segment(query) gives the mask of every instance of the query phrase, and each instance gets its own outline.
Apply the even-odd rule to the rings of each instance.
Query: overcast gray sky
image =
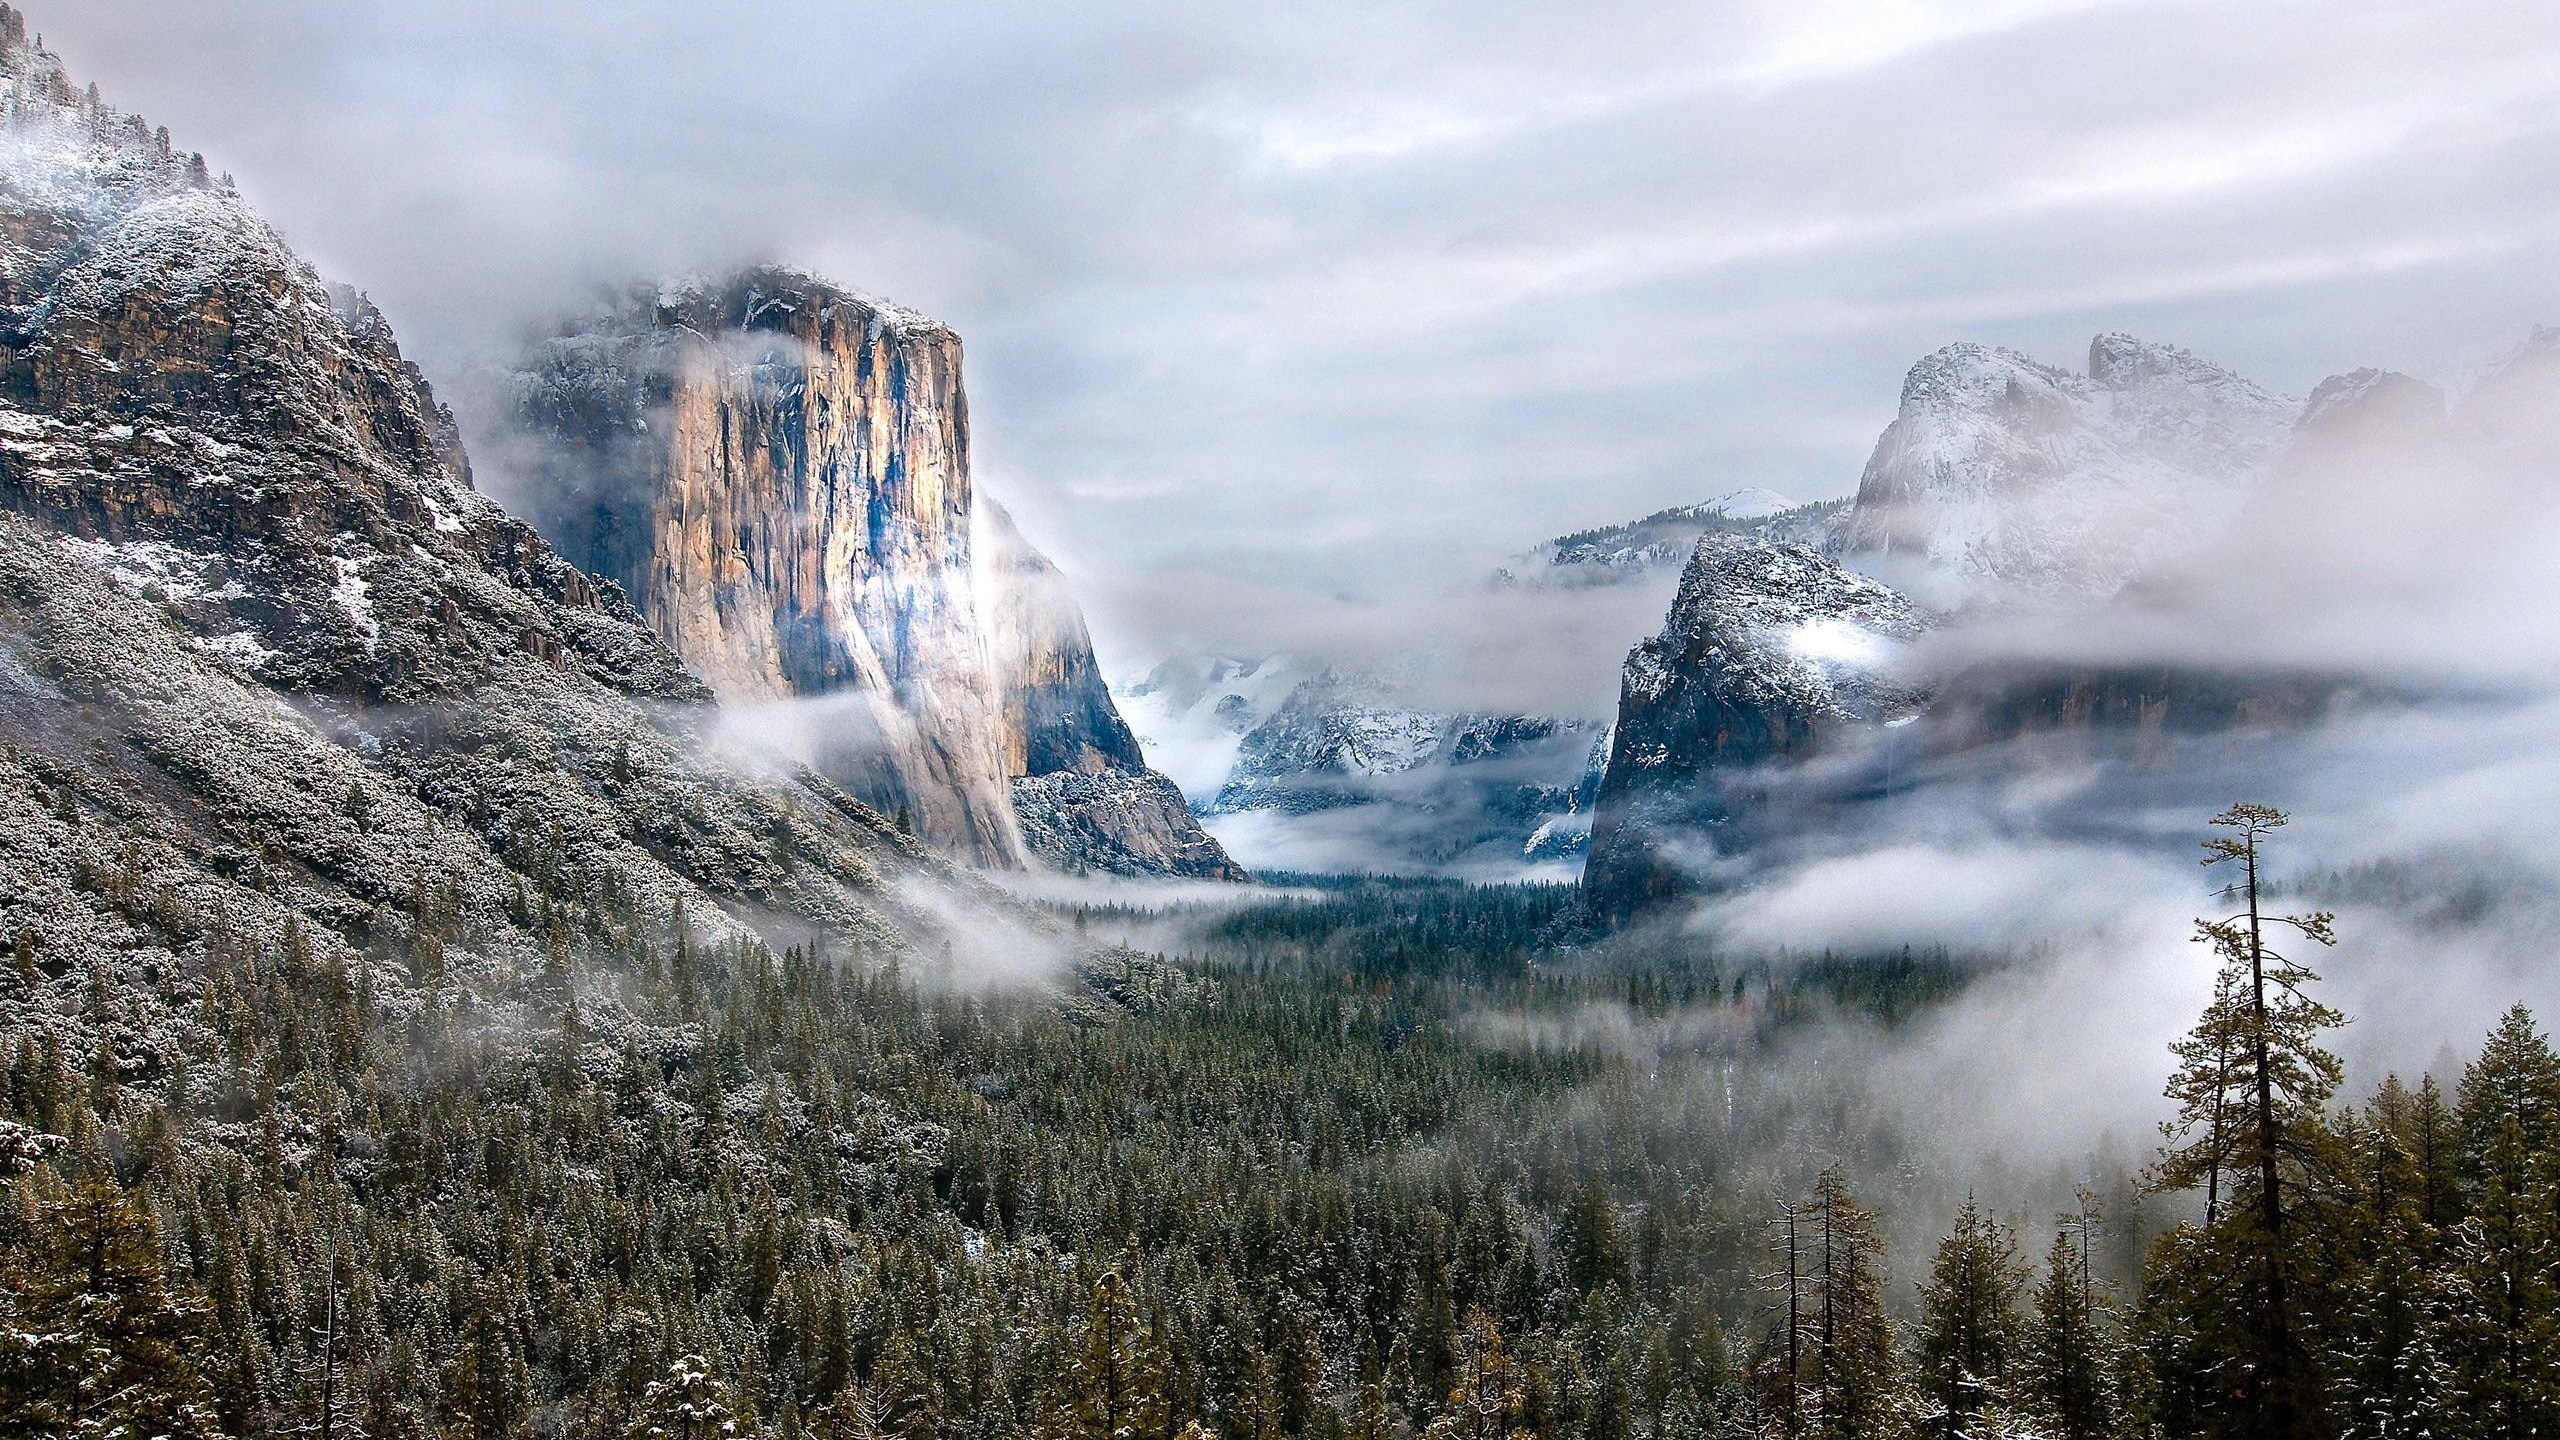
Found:
[[[1069,5],[1058,0],[723,4],[694,0],[30,0],[30,21],[80,74],[209,153],[326,272],[370,290],[433,376],[450,374],[603,277],[787,258],[948,319],[966,335],[982,478],[1072,570],[1121,656],[1161,643],[1266,644],[1320,612],[1350,613],[1552,534],[1755,483],[1809,499],[1848,490],[1913,358],[1956,338],[2002,343],[2069,364],[2102,328],[2180,343],[2291,394],[2362,363],[2454,381],[2560,307],[2560,5],[2449,0],[1823,0]]]

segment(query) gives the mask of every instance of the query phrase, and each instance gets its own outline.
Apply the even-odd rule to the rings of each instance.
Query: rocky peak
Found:
[[[1082,615],[1062,572],[1027,541],[1003,507],[982,498],[977,509],[976,563],[989,647],[1004,715],[1004,749],[1009,774],[1021,776],[1145,768],[1146,761],[1103,680]]]
[[[1917,715],[1928,700],[1928,681],[1914,671],[1911,646],[1936,623],[1931,615],[1904,595],[1808,547],[1758,536],[1710,535],[1698,543],[1662,632],[1636,646],[1627,660],[1612,748],[1599,794],[1585,885],[1595,913],[1622,920],[1695,884],[1682,852],[1730,848],[1765,822],[1772,805],[1765,795],[1780,769],[1829,752],[1847,735],[1872,735]]]
[[[1927,612],[1896,591],[1804,546],[1749,537],[1711,535],[1699,542],[1662,631],[1630,652],[1626,693],[1648,703],[1669,693],[1678,681],[1705,675],[1726,701],[1749,706],[1778,705],[1807,721],[1891,718],[1913,705],[1921,693],[1904,675],[1899,656],[1935,623]]]
[[[2348,438],[2358,433],[2440,428],[2447,416],[2447,401],[2442,389],[2400,373],[2370,368],[2364,368],[2327,378],[2314,388],[2299,416],[2295,430],[2302,435]]]
[[[2294,405],[2184,351],[2110,333],[2092,340],[2088,375],[2075,374],[2012,351],[1967,342],[1946,347],[1917,363],[1905,378],[1898,415],[1879,439],[1839,536],[1842,548],[1942,609],[1978,604],[2083,602],[2112,594],[2129,579],[2229,523],[2286,441]]]

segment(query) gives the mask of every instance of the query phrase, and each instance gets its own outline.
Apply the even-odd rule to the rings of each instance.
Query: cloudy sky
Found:
[[[1079,576],[1115,647],[1261,644],[1322,613],[1359,614],[1557,532],[1757,483],[1808,499],[1848,490],[1913,358],[1957,338],[2001,343],[2071,364],[2099,329],[2178,342],[2296,395],[2330,372],[2376,363],[2451,382],[2560,310],[2560,6],[2463,0],[1823,0],[1067,5],[1054,0],[727,4],[696,0],[30,0],[30,20],[81,74],[210,155],[329,273],[370,290],[433,374],[453,378],[601,278],[788,258],[948,319],[967,336],[982,477]]]

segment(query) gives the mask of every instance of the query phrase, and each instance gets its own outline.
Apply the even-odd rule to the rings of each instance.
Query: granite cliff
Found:
[[[580,318],[534,350],[517,374],[515,455],[536,520],[570,558],[616,584],[726,703],[767,720],[793,753],[884,811],[902,814],[926,843],[980,865],[1018,869],[1036,853],[1059,866],[1207,875],[1233,871],[1188,814],[1170,814],[1098,676],[1080,617],[1060,577],[973,490],[959,338],[944,325],[794,270],[760,266],[721,279],[634,290],[600,314]],[[1016,806],[1017,781],[1108,772],[1131,778],[1117,787],[1023,787],[1041,817],[1029,846]]]
[[[1904,382],[1897,416],[1878,439],[1837,537],[1837,548],[1938,609],[2005,604],[2044,606],[2099,600],[2233,522],[2286,444],[2298,405],[2183,350],[2109,333],[2092,339],[2085,375],[2044,364],[2014,351],[1969,343],[1948,346],[1915,364]]]

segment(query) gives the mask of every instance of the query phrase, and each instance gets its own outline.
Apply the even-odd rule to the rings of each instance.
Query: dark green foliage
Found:
[[[2319,1040],[2345,1018],[2310,995],[2318,975],[2274,950],[2267,932],[2282,928],[2321,946],[2334,943],[2329,914],[2274,915],[2261,906],[2265,838],[2288,822],[2283,812],[2245,803],[2226,810],[2211,823],[2232,833],[2207,839],[2205,865],[2234,864],[2240,876],[2225,892],[2240,908],[2225,917],[2198,921],[2196,937],[2220,962],[2215,998],[2192,1034],[2173,1048],[2180,1064],[2167,1089],[2180,1111],[2154,1180],[2162,1191],[2205,1190],[2207,1211],[2197,1232],[2166,1249],[2159,1283],[2188,1297],[2201,1356],[2175,1359],[2163,1381],[2197,1397],[2193,1421],[2210,1434],[2266,1440],[2294,1440],[2317,1433],[2319,1365],[2304,1336],[2316,1307],[2311,1206],[2332,1181],[2324,1108],[2339,1079],[2340,1065]]]
[[[2021,1410],[2053,1440],[2101,1440],[2119,1433],[2124,1421],[2119,1391],[2124,1378],[2118,1343],[2098,1302],[2089,1268],[2089,1234],[2086,1224],[2057,1232],[2043,1277],[2035,1291],[2022,1354]]]
[[[208,1386],[198,1368],[201,1306],[173,1291],[165,1271],[155,1224],[114,1181],[92,1175],[51,1196],[30,1193],[33,1225],[0,1281],[0,1422],[0,1433],[27,1437],[111,1435],[190,1437],[216,1433]]]
[[[617,1440],[647,1433],[917,1440],[1546,1438],[1600,1440],[2033,1434],[2058,1440],[2246,1433],[2229,1418],[2256,1311],[2232,1300],[2262,1254],[2248,1141],[2226,1134],[2218,1214],[2161,1238],[2126,1321],[2107,1302],[2142,1221],[2070,1217],[2029,1297],[2003,1226],[1968,1208],[1916,1289],[1828,1153],[1860,1156],[1859,1185],[1892,1220],[1964,1191],[1941,1157],[1898,1143],[1857,1082],[1798,1053],[1881,1033],[1972,973],[1943,955],[1774,961],[1541,945],[1566,899],[1550,891],[1365,880],[1205,920],[1155,953],[1104,951],[1067,988],[958,993],[890,957],[701,939],[548,889],[516,904],[550,941],[518,971],[472,961],[425,878],[416,936],[345,949],[293,922],[259,940],[216,925],[169,987],[201,1025],[165,1034],[27,1023],[0,1037],[1,1434],[73,1435],[83,1412],[190,1435]],[[2503,1025],[2449,1107],[2431,1081],[2338,1113],[2306,1096],[2282,1109],[2294,1287],[2315,1432],[2355,1437],[2549,1434],[2556,1330],[2551,1054],[2521,1011]],[[105,980],[36,952],[2,971],[22,1016],[127,1014]],[[434,991],[376,985],[377,966],[427,971],[446,931],[455,973]],[[1766,1219],[1774,1197],[1792,1196],[1797,1250],[1773,1282]],[[1147,919],[1088,909],[1089,932]]]
[[[1532,1433],[1624,1437],[1708,1432],[1729,1404],[1723,1333],[1756,1312],[1747,1259],[1759,1181],[1733,1161],[1794,1123],[1783,1084],[1755,1093],[1740,1130],[1728,1104],[1669,1105],[1612,1049],[1512,1037],[1506,1019],[1626,1005],[1632,1015],[1751,1014],[1729,1044],[1797,1012],[1779,978],[1635,967],[1531,969],[1515,946],[1552,911],[1544,894],[1428,888],[1453,944],[1438,972],[1334,970],[1342,946],[1295,914],[1268,920],[1286,939],[1216,938],[1189,969],[1124,950],[1087,964],[1078,992],[939,993],[887,959],[699,940],[544,895],[521,902],[553,938],[521,974],[478,969],[433,991],[376,992],[365,966],[432,970],[433,904],[411,948],[383,942],[341,964],[291,925],[266,944],[226,931],[187,980],[202,1027],[154,1043],[178,1061],[137,1078],[102,1052],[75,1059],[33,1028],[0,1044],[11,1133],[69,1141],[14,1188],[25,1205],[56,1177],[124,1175],[165,1236],[153,1266],[186,1301],[170,1352],[201,1375],[210,1424],[235,1435],[618,1437],[724,1408],[743,1434],[1038,1436],[1093,1428],[1169,1440],[1195,1421],[1226,1438],[1418,1433],[1504,1373]],[[1114,1356],[1144,1380],[1096,1387],[1096,1363]],[[30,1237],[63,1223],[35,1205]]]
[[[1922,1306],[1914,1348],[1921,1434],[1959,1440],[1983,1434],[1987,1421],[2013,1410],[2020,1346],[2016,1302],[2024,1280],[2011,1234],[1968,1198],[1950,1234],[1941,1243],[1920,1291]]]

